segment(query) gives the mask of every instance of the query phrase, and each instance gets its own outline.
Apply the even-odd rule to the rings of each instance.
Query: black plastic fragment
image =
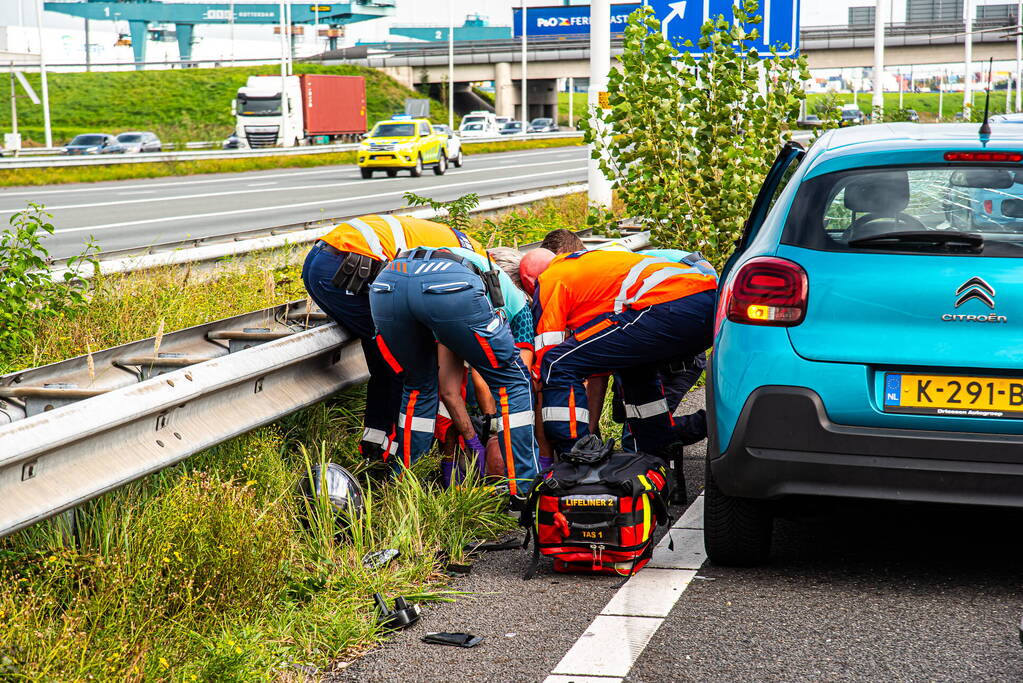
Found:
[[[484,638],[467,633],[459,633],[437,632],[435,633],[429,633],[421,639],[425,643],[454,646],[466,648],[473,647],[484,641]]]
[[[389,608],[386,601],[380,593],[375,593],[373,597],[378,611],[378,625],[384,628],[394,630],[406,628],[417,622],[420,617],[420,609],[418,605],[408,603],[404,597],[395,598],[393,610]]]

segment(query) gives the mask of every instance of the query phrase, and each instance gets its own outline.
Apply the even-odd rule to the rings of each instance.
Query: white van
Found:
[[[491,112],[479,110],[481,111],[473,111],[463,117],[459,129],[459,134],[463,137],[497,137],[499,128],[497,121],[497,117]]]

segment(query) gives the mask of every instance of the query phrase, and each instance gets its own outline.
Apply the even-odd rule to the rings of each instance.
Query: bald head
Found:
[[[526,253],[523,257],[520,264],[519,271],[521,282],[524,289],[531,297],[535,289],[537,278],[550,264],[554,259],[556,255],[551,250],[544,248],[537,248]]]

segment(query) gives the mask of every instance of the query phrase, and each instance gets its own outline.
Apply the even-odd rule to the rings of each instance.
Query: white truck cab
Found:
[[[236,134],[242,146],[256,148],[280,146],[289,147],[298,145],[304,136],[304,127],[300,80],[298,76],[249,76],[245,86],[239,89],[233,107],[236,118]],[[282,98],[282,80],[284,85]]]

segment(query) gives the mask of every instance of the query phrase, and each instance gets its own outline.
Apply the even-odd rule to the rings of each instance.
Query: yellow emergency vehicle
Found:
[[[444,175],[448,166],[446,135],[435,133],[429,120],[407,116],[395,116],[388,120],[378,122],[362,142],[356,158],[363,178],[371,178],[375,170],[384,170],[388,177],[395,177],[399,170],[409,170],[412,177],[420,177],[425,166],[432,166],[435,175]]]

